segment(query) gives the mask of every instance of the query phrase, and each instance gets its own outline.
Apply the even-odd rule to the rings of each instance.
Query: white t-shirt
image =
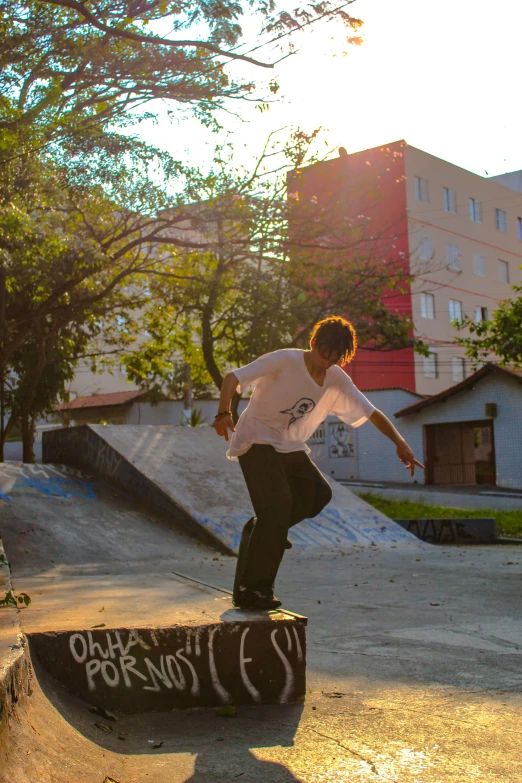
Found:
[[[264,355],[248,365],[233,371],[239,382],[239,389],[242,393],[251,385],[255,387],[248,405],[241,415],[231,438],[227,457],[232,460],[245,453],[252,444],[271,444],[278,452],[311,451],[305,443],[329,414],[335,415],[353,427],[358,427],[368,419],[376,409],[356,387],[348,375],[336,364],[326,371],[323,386],[319,386],[312,378],[305,364],[305,351],[298,349],[282,349]]]

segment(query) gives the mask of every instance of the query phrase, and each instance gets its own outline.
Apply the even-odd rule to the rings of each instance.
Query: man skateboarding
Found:
[[[341,317],[333,316],[318,322],[312,331],[309,350],[283,349],[266,354],[251,363],[228,374],[223,380],[218,411],[213,424],[217,434],[229,440],[229,430],[232,434],[227,457],[240,463],[256,516],[247,521],[242,534],[233,593],[233,605],[243,608],[276,609],[282,602],[274,596],[274,583],[285,549],[292,546],[287,537],[289,528],[305,519],[317,516],[333,497],[330,485],[310,458],[306,442],[328,415],[335,415],[354,428],[369,420],[396,445],[397,455],[413,477],[415,466],[424,467],[415,458],[412,450],[389,419],[369,402],[340,366],[352,360],[356,346],[356,334],[350,322]],[[237,387],[242,392],[252,385],[255,389],[235,428],[229,406]]]

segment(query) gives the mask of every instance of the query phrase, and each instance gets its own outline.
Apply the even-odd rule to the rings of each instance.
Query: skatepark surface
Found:
[[[147,495],[150,504],[179,510],[181,516],[207,536],[207,540],[220,544],[227,551],[237,554],[242,527],[254,512],[238,463],[226,459],[227,442],[208,427],[193,428],[146,425],[87,425],[82,427],[46,432],[44,438],[44,458],[46,462],[65,462],[104,476],[110,482],[139,497]],[[291,529],[289,536],[294,546],[302,548],[343,549],[354,546],[366,547],[370,546],[389,547],[397,544],[418,546],[418,540],[339,483],[331,480],[333,499],[316,518],[306,520]]]
[[[252,783],[357,783],[361,781],[408,783],[501,783],[521,781],[522,641],[520,591],[522,552],[518,547],[455,547],[370,545],[338,548],[298,546],[286,553],[276,589],[286,606],[307,616],[307,682],[305,703],[238,707],[234,717],[214,708],[128,714],[115,710],[111,718],[89,711],[90,703],[71,694],[36,663],[30,695],[20,701],[9,718],[9,739],[0,769],[0,783],[229,783],[236,780]],[[14,589],[29,593],[33,603],[18,613],[24,633],[100,627],[155,627],[181,622],[187,626],[206,616],[216,620],[232,611],[228,594],[183,580],[172,572],[186,574],[227,591],[232,583],[236,559],[192,537],[100,479],[56,466],[9,466],[4,469],[0,532],[10,563]]]

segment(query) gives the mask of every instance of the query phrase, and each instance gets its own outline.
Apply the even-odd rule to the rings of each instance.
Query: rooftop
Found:
[[[487,375],[496,374],[500,377],[510,378],[522,384],[522,370],[511,370],[503,368],[491,363],[487,363],[481,368],[464,380],[448,388],[437,394],[428,397],[398,411],[394,415],[396,418],[418,412],[426,407],[435,403],[444,401],[463,390],[473,387],[473,385]]]
[[[140,390],[130,390],[126,391],[101,394],[94,394],[89,396],[77,397],[69,402],[59,404],[56,409],[60,411],[79,409],[115,406],[122,405],[131,401],[139,397],[143,396],[144,392]]]

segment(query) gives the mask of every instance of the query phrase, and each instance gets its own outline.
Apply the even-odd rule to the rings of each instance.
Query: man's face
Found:
[[[330,352],[326,349],[319,349],[314,340],[311,344],[311,356],[314,366],[325,371],[336,364],[341,364],[343,358],[336,352]]]

